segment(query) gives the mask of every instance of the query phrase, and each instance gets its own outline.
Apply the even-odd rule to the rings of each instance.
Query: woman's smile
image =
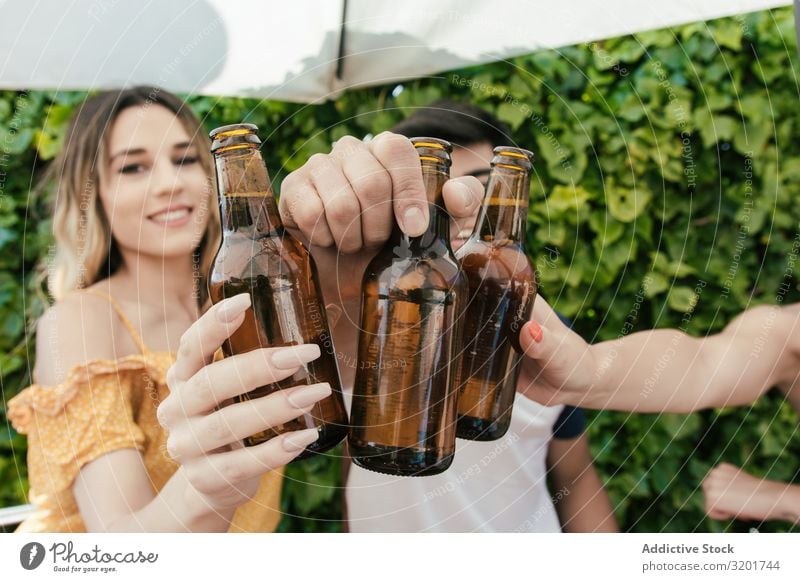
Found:
[[[165,227],[179,227],[188,224],[194,207],[186,205],[179,205],[177,206],[171,206],[158,211],[152,214],[148,215],[148,219],[155,223]]]

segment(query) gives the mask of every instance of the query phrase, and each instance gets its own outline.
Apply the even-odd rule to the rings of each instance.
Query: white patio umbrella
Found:
[[[111,0],[0,0],[0,88],[25,89],[74,89],[105,88],[136,84],[155,84],[174,91],[216,95],[254,96],[307,103],[334,97],[344,89],[407,79],[551,48],[789,4],[791,0],[511,0],[499,3],[476,0],[408,0],[404,2],[381,0],[293,0],[289,1],[223,0],[127,1]]]

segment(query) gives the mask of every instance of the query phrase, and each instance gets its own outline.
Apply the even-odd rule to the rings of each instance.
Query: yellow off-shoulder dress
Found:
[[[63,382],[54,386],[31,384],[8,402],[7,416],[18,433],[28,435],[27,461],[30,487],[29,500],[38,510],[17,527],[16,532],[86,532],[85,527],[72,492],[72,485],[82,466],[107,453],[118,449],[133,448],[141,452],[154,492],[159,492],[179,466],[166,452],[167,434],[156,419],[156,407],[169,393],[165,374],[175,358],[174,352],[152,352],[147,348],[136,329],[113,298],[98,291],[86,291],[108,299],[142,352],[113,360],[93,360],[72,368]],[[280,493],[283,473],[281,469],[263,474],[256,497],[237,509],[228,532],[273,532],[280,518]]]

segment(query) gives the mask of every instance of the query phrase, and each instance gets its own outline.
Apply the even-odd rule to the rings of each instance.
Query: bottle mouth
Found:
[[[444,164],[449,167],[451,163],[450,153],[454,150],[452,144],[448,141],[436,138],[426,137],[414,137],[410,139],[422,161],[427,161]]]
[[[533,152],[525,149],[506,146],[500,146],[493,149],[494,156],[490,165],[526,172],[532,171],[532,163],[534,156]]]
[[[214,129],[208,134],[212,140],[211,153],[221,153],[227,151],[246,148],[252,148],[262,144],[257,135],[258,128],[255,124],[242,123],[238,124],[226,125]]]
[[[247,123],[241,123],[239,124],[234,124],[217,127],[210,132],[209,135],[211,139],[220,139],[224,137],[229,137],[237,135],[245,135],[249,133],[254,133],[258,131],[258,127],[256,125]]]

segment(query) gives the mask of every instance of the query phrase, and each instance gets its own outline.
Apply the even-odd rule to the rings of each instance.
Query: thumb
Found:
[[[543,364],[550,357],[554,355],[553,344],[553,333],[548,328],[534,320],[530,320],[522,326],[520,331],[519,342],[525,357]]]
[[[558,389],[560,382],[558,378],[550,378],[555,375],[547,363],[552,361],[555,354],[555,342],[551,330],[534,320],[530,320],[523,325],[519,334],[519,345],[524,356],[520,362],[522,369],[519,381],[517,385],[517,390],[529,398],[545,406],[560,403],[553,401],[558,399],[559,393]]]
[[[526,322],[520,332],[520,346],[523,350],[522,371],[527,382],[520,391],[537,401],[548,405],[559,404],[570,404],[580,407],[592,386],[596,371],[596,364],[586,342],[557,319],[546,318],[547,324],[541,323],[541,316]]]

